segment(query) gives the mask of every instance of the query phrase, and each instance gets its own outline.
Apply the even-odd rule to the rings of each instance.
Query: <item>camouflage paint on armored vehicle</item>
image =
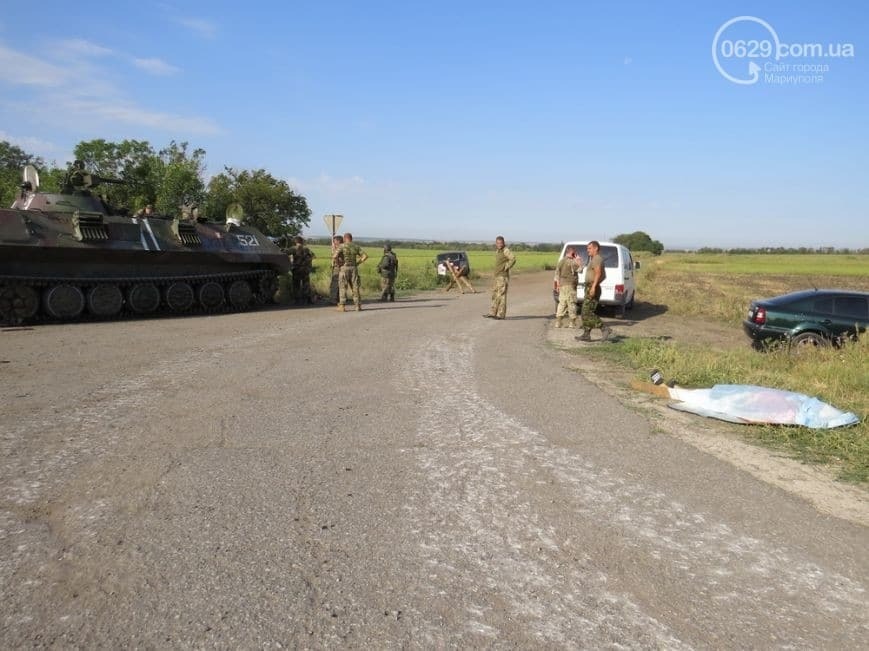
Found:
[[[241,223],[240,209],[228,215],[227,224],[149,215],[128,216],[113,210],[90,189],[100,183],[118,182],[86,173],[78,162],[70,171],[60,194],[38,192],[38,175],[33,167],[26,168],[20,195],[9,209],[0,209],[0,323],[15,324],[45,320],[64,320],[203,311],[241,310],[274,301],[278,275],[289,271],[289,258],[262,233]]]

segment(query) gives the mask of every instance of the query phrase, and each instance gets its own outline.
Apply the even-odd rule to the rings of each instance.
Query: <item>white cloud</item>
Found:
[[[161,130],[197,134],[212,135],[220,132],[220,128],[212,119],[198,116],[182,116],[141,107],[124,100],[107,101],[100,99],[57,98],[53,106],[66,114],[71,113],[94,120],[104,120],[147,127]]]
[[[0,44],[0,82],[4,81],[17,85],[52,87],[58,87],[67,82],[69,72],[60,67],[8,48]]]
[[[212,39],[216,36],[218,30],[216,24],[206,19],[190,17],[178,17],[173,20],[201,37]]]
[[[19,147],[30,153],[34,153],[41,156],[46,157],[46,153],[51,153],[51,155],[61,152],[61,148],[51,142],[34,137],[14,135],[0,129],[0,140],[6,141]]]
[[[109,48],[99,45],[83,39],[68,39],[58,42],[58,48],[62,54],[76,56],[95,57],[99,57],[111,55],[114,52]]]
[[[136,67],[150,74],[161,76],[166,76],[178,73],[180,69],[157,58],[149,58],[145,59],[139,58],[133,58],[133,62]]]
[[[9,48],[0,43],[0,84],[20,88],[13,93],[3,92],[2,104],[9,110],[32,118],[36,116],[45,123],[68,127],[78,122],[93,125],[95,120],[147,127],[163,131],[209,135],[221,132],[219,126],[209,117],[180,115],[137,104],[112,82],[107,73],[91,63],[71,55],[75,53],[83,57],[101,57],[112,51],[87,41],[73,39],[60,43],[60,48],[52,51],[59,55],[63,49],[70,55],[55,64]],[[130,59],[139,68],[151,74],[164,75],[177,73],[178,69],[159,59]],[[22,91],[21,87],[30,88],[31,92]]]

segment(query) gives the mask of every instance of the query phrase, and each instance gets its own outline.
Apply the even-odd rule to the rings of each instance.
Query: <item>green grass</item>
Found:
[[[637,378],[648,381],[649,369],[657,368],[686,387],[707,387],[717,384],[750,384],[784,389],[814,396],[842,410],[854,412],[862,421],[853,427],[823,430],[792,426],[745,426],[738,429],[746,437],[792,454],[808,462],[823,462],[836,468],[840,479],[857,483],[869,483],[869,334],[839,349],[831,347],[792,355],[785,346],[763,353],[751,349],[746,338],[738,347],[720,348],[671,340],[629,338],[587,351],[636,371]],[[678,254],[645,259],[640,272],[637,295],[641,301],[661,306],[670,314],[729,324],[738,334],[750,300],[815,286],[853,288],[869,292],[869,256],[837,255],[807,255],[757,256]],[[685,327],[690,327],[691,320],[686,319]]]
[[[644,263],[664,262],[671,271],[675,271],[748,274],[777,274],[806,276],[868,277],[869,273],[869,255],[849,254],[708,254],[679,253],[677,254],[665,254],[657,258],[649,257],[641,257]]]
[[[435,256],[443,249],[405,249],[397,248],[393,250],[399,258],[399,272],[396,279],[396,289],[399,294],[407,294],[419,291],[435,289],[439,284],[435,263]],[[363,247],[363,250],[369,255],[369,259],[360,267],[360,274],[363,298],[370,298],[380,294],[380,278],[375,269],[382,256],[382,247]],[[330,259],[331,251],[329,246],[310,246],[315,256],[311,281],[314,288],[320,295],[328,296],[331,277]],[[484,288],[491,274],[494,263],[494,251],[468,251],[471,270],[471,282],[479,289]],[[523,251],[516,253],[517,261],[513,273],[519,273],[553,268],[558,257],[556,253]],[[288,301],[287,280],[282,278],[279,300]]]

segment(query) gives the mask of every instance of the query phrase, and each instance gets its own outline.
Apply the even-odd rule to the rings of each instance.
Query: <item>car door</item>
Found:
[[[849,295],[834,296],[833,307],[833,314],[831,329],[835,335],[840,337],[848,333],[858,334],[865,331],[869,320],[869,299],[865,296]]]

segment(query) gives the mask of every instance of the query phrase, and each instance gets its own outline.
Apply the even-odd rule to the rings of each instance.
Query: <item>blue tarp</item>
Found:
[[[842,411],[813,397],[794,392],[752,385],[716,385],[710,389],[685,389],[677,387],[669,389],[670,397],[678,401],[668,405],[675,409],[737,423],[762,423],[792,425],[799,425],[811,428],[833,428],[856,424],[860,420],[855,414]]]

